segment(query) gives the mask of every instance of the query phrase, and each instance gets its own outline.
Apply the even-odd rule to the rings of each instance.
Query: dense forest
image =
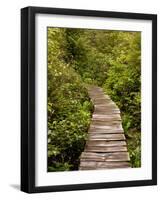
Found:
[[[87,136],[87,132],[90,122],[93,109],[93,105],[88,96],[87,87],[89,84],[101,86],[106,94],[107,93],[118,106],[121,111],[122,122],[127,141],[132,167],[140,167],[141,163],[141,78],[141,36],[140,32],[135,32],[81,29],[63,28],[48,28],[48,171],[62,171],[77,170],[79,163],[79,157],[84,148]]]

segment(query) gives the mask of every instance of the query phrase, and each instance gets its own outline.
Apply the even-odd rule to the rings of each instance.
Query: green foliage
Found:
[[[128,131],[127,140],[128,148],[130,156],[131,163],[133,167],[140,167],[141,165],[141,133],[131,129],[131,130]]]
[[[90,120],[91,114],[92,105],[89,99],[86,88],[82,81],[80,76],[76,73],[69,63],[66,63],[65,59],[66,53],[64,49],[65,43],[63,40],[64,34],[64,30],[48,28],[48,33],[48,171],[63,171],[74,170],[78,168],[80,154],[83,150],[85,143],[86,135]]]
[[[121,110],[122,114],[123,127],[127,138],[131,137],[131,140],[128,140],[128,148],[130,153],[131,161],[133,167],[138,167],[141,165],[140,160],[141,154],[140,141],[141,119],[141,84],[140,77],[141,73],[140,54],[141,54],[140,49],[140,33],[125,33],[125,36],[122,32],[122,42],[115,47],[115,59],[110,60],[110,67],[108,71],[107,78],[104,84],[104,89],[112,98],[117,104]],[[121,46],[124,45],[124,48]]]
[[[67,51],[68,49],[68,57],[73,64],[75,70],[80,74],[82,78],[86,83],[102,85],[106,78],[106,74],[108,63],[108,58],[105,54],[100,51],[102,43],[101,39],[104,35],[104,32],[100,31],[89,30],[77,29],[67,29],[66,32],[66,39],[68,42]]]
[[[103,86],[104,89],[118,105],[122,113],[123,125],[127,139],[132,129],[134,139],[131,139],[135,145],[131,146],[131,142],[128,146],[132,160],[132,166],[134,167],[138,166],[140,151],[140,143],[135,143],[135,134],[140,141],[138,132],[140,132],[141,126],[141,92],[140,94],[141,84],[140,78],[141,72],[141,51],[141,36],[140,32],[109,31],[99,30],[67,29],[66,32],[66,39],[68,42],[68,54],[70,59],[73,64],[74,68],[81,76],[84,82],[101,86]]]
[[[110,31],[100,30],[61,28],[48,28],[48,171],[55,171],[74,170],[78,168],[80,154],[83,150],[86,138],[92,110],[92,105],[89,99],[85,84],[92,84],[102,86],[104,90],[117,104],[121,110],[123,125],[127,139],[131,159],[132,167],[138,167],[142,164],[140,163],[141,151],[141,132],[141,83],[140,79],[141,71],[141,36],[140,32]]]

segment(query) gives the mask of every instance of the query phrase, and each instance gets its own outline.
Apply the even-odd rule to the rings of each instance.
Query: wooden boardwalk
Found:
[[[130,167],[130,160],[129,155],[127,151],[126,141],[121,121],[120,112],[119,108],[116,105],[109,97],[109,96],[104,94],[102,88],[95,86],[91,86],[88,90],[89,95],[94,105],[94,112],[92,116],[91,123],[88,132],[88,138],[86,143],[85,148],[80,157],[80,163],[79,170],[89,170],[119,168],[126,168]]]

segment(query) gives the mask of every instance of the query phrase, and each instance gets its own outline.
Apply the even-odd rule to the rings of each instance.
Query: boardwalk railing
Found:
[[[117,168],[125,168],[130,167],[130,160],[129,155],[127,149],[126,140],[122,126],[119,108],[116,105],[109,97],[109,96],[104,94],[102,88],[95,86],[91,86],[88,90],[89,95],[94,105],[94,111],[92,117],[90,126],[88,132],[88,138],[86,142],[85,148],[80,157],[80,163],[79,170],[89,170]]]

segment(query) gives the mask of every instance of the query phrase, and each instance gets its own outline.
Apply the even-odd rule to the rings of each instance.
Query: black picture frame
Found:
[[[56,8],[34,7],[27,7],[21,9],[21,190],[28,193],[48,192],[75,190],[96,189],[138,186],[157,185],[157,15],[153,14],[128,13],[118,12],[101,11],[91,10],[84,10],[66,9]],[[35,184],[35,119],[35,61],[35,15],[39,13],[40,14],[57,14],[79,16],[101,17],[129,19],[148,20],[152,20],[152,179],[148,180],[127,181],[115,182],[109,182],[82,184],[68,185],[50,186],[46,186],[36,187]]]

